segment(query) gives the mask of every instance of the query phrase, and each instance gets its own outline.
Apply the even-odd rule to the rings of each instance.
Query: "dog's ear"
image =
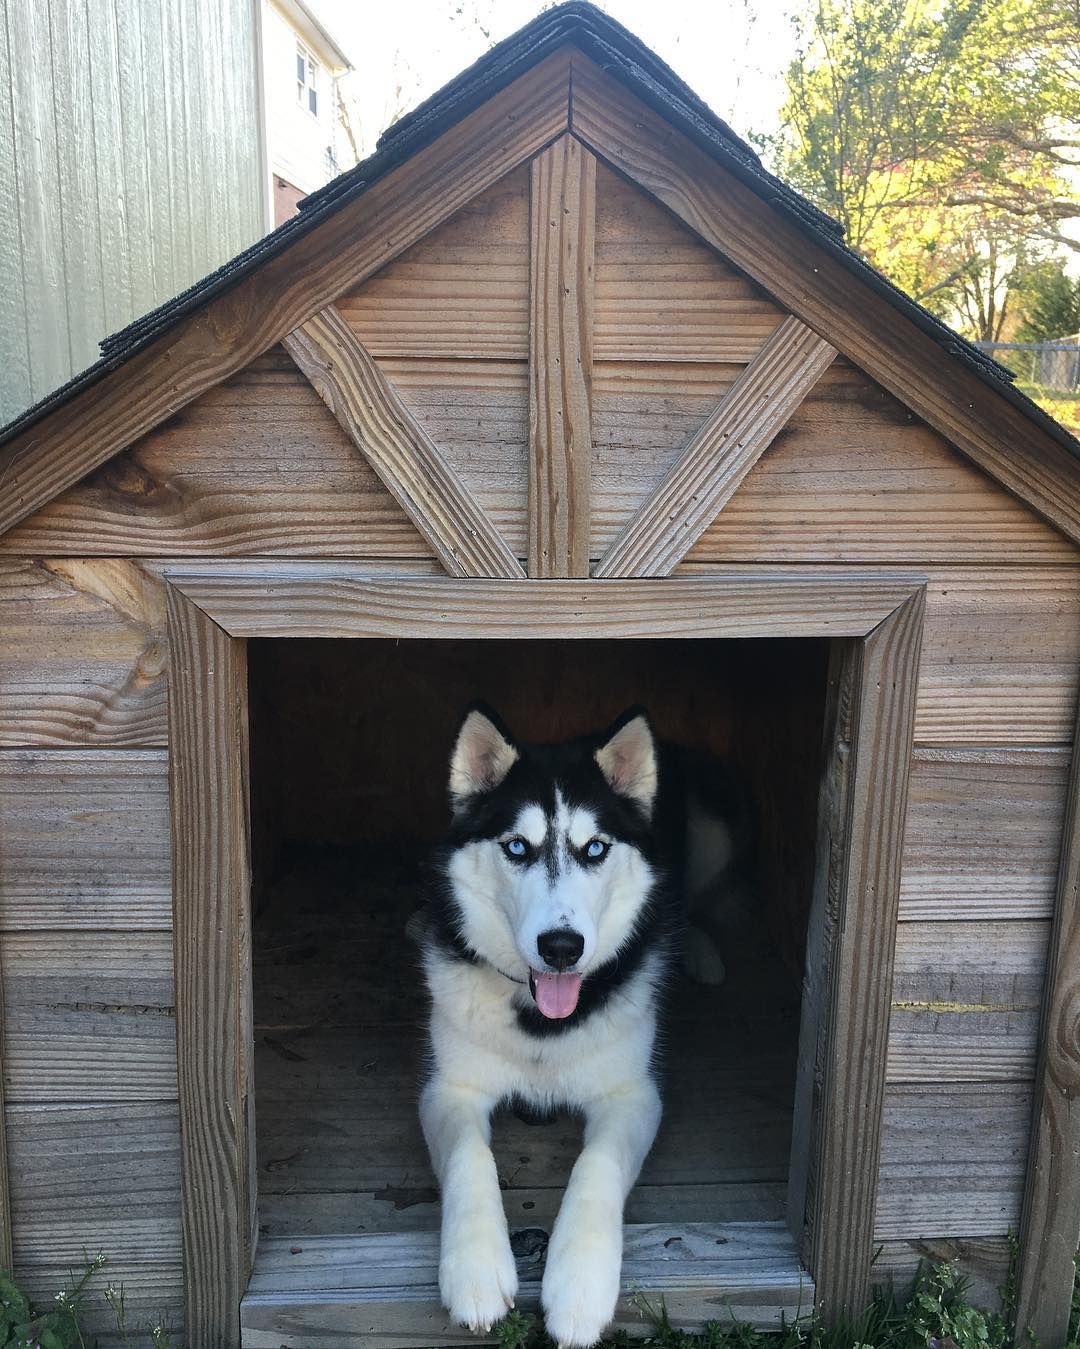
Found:
[[[642,708],[632,708],[623,714],[606,733],[601,743],[595,751],[595,759],[608,783],[615,792],[636,802],[647,816],[651,816],[658,786],[658,769],[656,743],[649,720]]]
[[[456,809],[469,797],[498,787],[520,755],[511,737],[494,713],[482,705],[475,705],[467,713],[460,728],[451,757],[449,784],[451,800]]]

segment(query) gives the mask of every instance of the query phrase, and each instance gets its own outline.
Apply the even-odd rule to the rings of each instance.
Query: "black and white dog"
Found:
[[[423,961],[431,997],[432,1070],[421,1096],[421,1120],[442,1195],[440,1292],[455,1322],[486,1332],[513,1304],[518,1282],[490,1139],[492,1112],[513,1098],[540,1112],[569,1106],[585,1116],[584,1147],[574,1166],[548,1247],[541,1299],[549,1334],[562,1346],[592,1346],[612,1319],[619,1290],[624,1201],[654,1140],[662,1109],[653,1066],[659,995],[671,972],[687,907],[686,890],[704,895],[731,865],[738,846],[722,788],[655,739],[645,713],[632,709],[604,733],[548,746],[517,743],[492,712],[474,707],[461,725],[450,764],[451,826],[439,859]],[[718,983],[724,971],[712,940],[698,929],[691,961],[699,977]]]

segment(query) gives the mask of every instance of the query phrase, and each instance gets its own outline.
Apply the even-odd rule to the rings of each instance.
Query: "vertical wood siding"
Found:
[[[262,232],[264,183],[259,144],[254,0],[167,0],[151,6],[138,0],[0,0],[0,389],[0,424],[97,359],[99,340],[179,292],[254,240]]]

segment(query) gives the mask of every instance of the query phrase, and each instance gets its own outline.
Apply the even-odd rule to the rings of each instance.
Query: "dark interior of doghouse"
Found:
[[[644,704],[661,736],[722,754],[746,786],[757,823],[752,900],[732,906],[720,936],[728,973],[721,988],[698,986],[681,974],[670,998],[664,1037],[664,1119],[627,1211],[628,1222],[777,1221],[785,1218],[803,962],[814,863],[828,644],[811,640],[520,641],[263,640],[250,642],[254,999],[259,1222],[268,1236],[437,1229],[437,1196],[415,1110],[424,1061],[425,997],[408,919],[421,907],[424,858],[445,827],[447,759],[462,712],[479,697],[498,710],[520,740],[556,739],[606,726],[628,705]],[[494,1146],[511,1227],[548,1227],[581,1142],[581,1122],[568,1116],[540,1126],[506,1113],[495,1121]]]

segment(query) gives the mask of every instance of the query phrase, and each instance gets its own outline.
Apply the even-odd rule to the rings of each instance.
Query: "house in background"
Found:
[[[263,77],[267,147],[271,183],[272,225],[278,226],[294,214],[299,200],[325,183],[354,162],[355,156],[342,154],[342,133],[338,116],[337,80],[353,67],[345,53],[303,0],[263,0]]]
[[[270,219],[259,85],[259,6],[266,0],[186,0],[180,6],[121,0],[74,5],[65,0],[0,0],[5,42],[0,42],[0,86],[9,91],[0,119],[0,424],[5,422],[98,359],[100,341],[185,288],[263,235]]]

